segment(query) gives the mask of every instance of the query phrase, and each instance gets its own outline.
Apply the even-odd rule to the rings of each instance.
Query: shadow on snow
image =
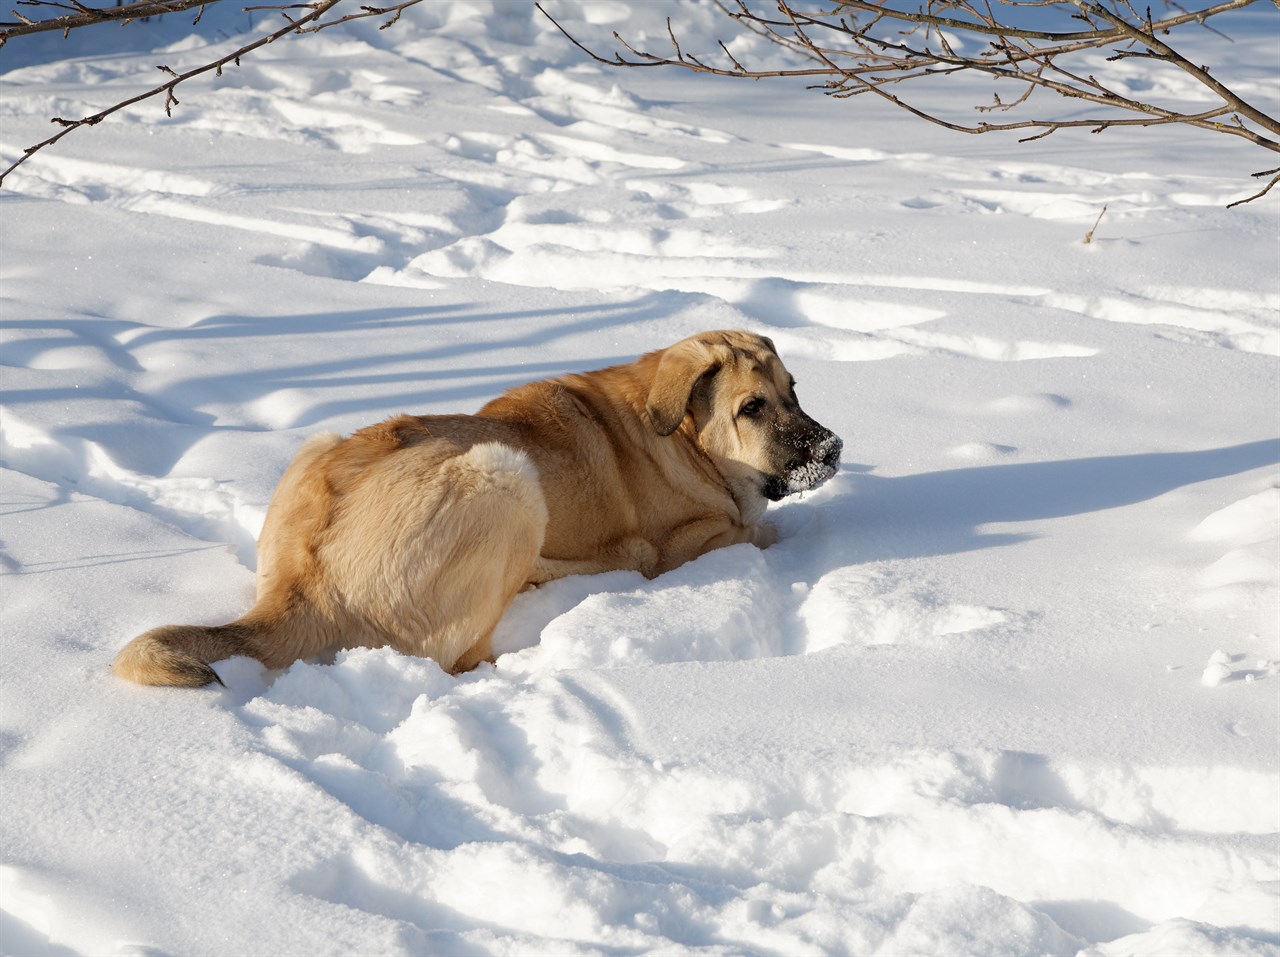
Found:
[[[1145,453],[963,468],[892,477],[865,474],[849,475],[843,491],[823,508],[828,520],[839,528],[845,560],[860,562],[947,554],[1016,543],[1034,537],[1033,531],[983,532],[982,527],[1010,523],[1030,523],[1122,507],[1149,500],[1191,484],[1233,475],[1280,463],[1280,439],[1270,439],[1219,448],[1187,452]]]

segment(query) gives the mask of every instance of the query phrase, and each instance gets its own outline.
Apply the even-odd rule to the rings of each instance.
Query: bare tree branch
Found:
[[[830,0],[826,8],[809,8],[809,0],[764,0],[715,0],[728,19],[736,26],[780,46],[797,59],[795,66],[754,68],[721,39],[716,45],[728,62],[714,62],[683,50],[669,23],[670,54],[640,49],[616,33],[613,38],[623,52],[601,55],[572,35],[539,3],[535,6],[577,47],[600,63],[618,67],[677,67],[693,72],[748,79],[786,77],[819,78],[809,87],[841,100],[870,93],[926,121],[958,132],[1033,131],[1020,142],[1038,139],[1064,129],[1084,127],[1098,133],[1114,127],[1186,126],[1244,139],[1263,149],[1280,153],[1280,122],[1178,51],[1167,38],[1176,30],[1200,27],[1254,4],[1258,0],[1224,0],[1195,11],[1165,0],[1175,14],[1154,20],[1148,7],[1140,11],[1128,0],[913,0]],[[1202,95],[1190,109],[1166,105],[1129,93],[1122,76],[1099,75],[1081,56],[1108,51],[1107,63],[1138,58],[1176,70],[1194,80]],[[1008,119],[970,122],[940,115],[911,92],[933,80],[957,74],[977,75],[1018,86],[1020,95],[1008,100],[993,92],[991,103],[973,107],[984,114],[1003,113]],[[1101,108],[1102,112],[1086,118],[1015,118],[1038,88]],[[1056,8],[1088,28],[1067,31],[1016,26],[1013,14],[1024,8]],[[973,41],[962,49],[952,37]],[[1274,179],[1250,201],[1268,193]],[[973,44],[981,45],[977,52],[963,52]]]
[[[1258,193],[1243,199],[1228,204],[1227,208],[1229,208],[1247,203],[1266,195],[1277,183],[1280,183],[1280,168],[1270,169],[1253,174],[1254,177],[1273,176],[1270,180]]]
[[[1164,1],[1173,14],[1157,20],[1128,0],[825,0],[827,7],[807,7],[823,0],[713,0],[733,25],[782,48],[799,62],[779,68],[756,68],[720,40],[707,57],[686,50],[670,20],[665,33],[672,53],[652,54],[613,34],[621,51],[604,57],[574,37],[537,2],[534,6],[578,48],[596,61],[615,67],[679,67],[692,72],[751,79],[797,77],[812,81],[810,88],[840,99],[871,94],[926,121],[958,132],[1026,131],[1021,143],[1042,138],[1060,130],[1084,127],[1097,134],[1111,128],[1181,125],[1241,138],[1263,149],[1280,153],[1280,122],[1176,49],[1167,38],[1177,30],[1204,26],[1220,38],[1226,35],[1209,25],[1258,1],[1224,0],[1190,11],[1171,0]],[[0,175],[0,183],[33,155],[81,127],[92,126],[130,106],[160,95],[167,114],[178,104],[175,88],[187,81],[222,69],[261,47],[292,34],[303,35],[360,19],[383,17],[382,30],[422,0],[408,0],[384,6],[359,5],[351,12],[336,16],[338,6],[359,0],[307,0],[242,8],[278,11],[288,25],[266,31],[239,49],[181,73],[160,64],[167,81],[80,119],[52,118],[59,132],[30,147]],[[0,22],[0,47],[13,38],[54,30],[63,32],[106,22],[124,24],[146,17],[197,9],[196,23],[207,5],[223,0],[134,0],[119,7],[93,7],[79,0],[13,0],[34,15],[12,11],[17,22]],[[1182,73],[1209,97],[1178,108],[1130,93],[1122,75],[1099,75],[1084,57],[1104,52],[1108,63],[1138,59]],[[1015,86],[1018,95],[1006,99],[993,90],[990,103],[973,106],[987,118],[972,123],[941,114],[914,94],[939,78],[972,74]],[[1088,118],[1020,117],[1037,89],[1100,108]],[[1084,30],[1036,29],[1015,25],[1015,15],[1026,9],[1058,10],[1084,26]],[[1255,174],[1274,177],[1245,203],[1267,194],[1280,178],[1280,169]]]
[[[229,53],[182,73],[162,64],[156,67],[172,79],[134,96],[122,100],[96,113],[77,119],[54,117],[50,121],[61,128],[57,133],[24,150],[22,155],[0,173],[0,186],[5,178],[39,151],[56,143],[75,130],[95,125],[126,108],[149,99],[163,95],[163,105],[166,115],[172,115],[172,108],[180,103],[174,91],[180,84],[207,73],[220,76],[224,67],[231,64],[239,65],[241,58],[260,48],[292,34],[308,34],[354,20],[372,17],[389,16],[380,28],[385,28],[397,21],[404,10],[423,1],[409,0],[386,7],[360,6],[355,12],[327,20],[323,18],[345,0],[315,0],[308,2],[244,8],[258,10],[278,10],[288,22],[286,26],[270,31]],[[142,0],[118,9],[131,11],[128,17],[107,17],[98,15],[117,8],[91,8],[82,6],[77,0],[70,0],[80,12],[73,15],[42,22],[63,22],[56,29],[68,30],[111,20],[123,22],[160,12],[171,12],[199,6],[202,14],[204,6],[221,0]],[[27,28],[28,20],[18,25],[0,24],[0,46],[11,36],[17,36],[41,31]],[[37,7],[66,9],[67,5],[57,0],[18,0],[19,3]],[[289,15],[288,10],[304,10],[308,12],[295,18]],[[75,19],[75,24],[66,25],[68,19]]]
[[[0,22],[0,46],[4,45],[10,38],[42,32],[61,31],[65,36],[70,30],[95,23],[114,22],[127,23],[134,20],[206,6],[221,0],[139,0],[119,6],[95,8],[76,2],[70,4],[38,0],[17,0],[18,5],[72,10],[76,12],[64,16],[38,20],[28,19],[16,11],[12,14],[20,19],[18,23]]]

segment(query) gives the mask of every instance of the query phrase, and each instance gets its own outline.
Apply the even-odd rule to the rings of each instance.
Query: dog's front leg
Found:
[[[597,556],[582,560],[549,558],[539,555],[529,580],[531,584],[540,584],[553,580],[574,575],[598,574],[609,571],[624,570],[638,571],[650,578],[657,574],[660,556],[657,547],[637,535],[615,541],[600,551]]]
[[[735,544],[750,543],[761,549],[766,548],[777,542],[779,538],[778,530],[772,525],[762,522],[743,526],[727,518],[717,517],[697,520],[676,528],[664,543],[659,572],[671,570],[709,551]]]
[[[765,522],[761,522],[748,526],[747,530],[751,535],[749,541],[758,548],[765,549],[777,543],[780,538],[780,532],[775,525]]]
[[[472,670],[483,661],[491,663],[496,662],[492,647],[492,629],[466,651],[454,664],[450,670],[451,674],[458,675]]]

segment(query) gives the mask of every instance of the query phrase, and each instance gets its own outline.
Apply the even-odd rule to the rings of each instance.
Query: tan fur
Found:
[[[778,538],[774,528],[760,523],[767,499],[817,484],[835,471],[840,441],[799,410],[789,376],[768,339],[739,331],[703,333],[625,365],[519,386],[485,406],[476,416],[398,416],[344,438],[331,434],[314,436],[303,445],[279,482],[260,539],[256,604],[242,619],[224,626],[165,626],[136,637],[115,658],[115,674],[142,684],[198,686],[219,680],[208,663],[234,655],[249,655],[276,669],[304,657],[343,648],[391,646],[402,653],[428,657],[457,673],[491,658],[491,632],[514,595],[523,588],[569,575],[633,568],[651,578],[715,548],[746,542],[765,548]],[[739,410],[752,398],[762,405],[749,415]]]

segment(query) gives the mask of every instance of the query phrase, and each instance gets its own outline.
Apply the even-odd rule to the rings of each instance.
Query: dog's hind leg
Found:
[[[380,615],[391,646],[406,654],[433,658],[447,671],[460,672],[492,658],[490,642],[493,629],[516,593],[524,587],[541,550],[547,522],[547,510],[536,469],[526,453],[501,443],[487,442],[435,465],[422,515],[409,516],[410,529],[398,535],[400,548],[396,563],[398,574],[407,586],[394,604]]]
[[[486,661],[491,663],[495,661],[492,646],[492,638],[493,628],[489,632],[464,652],[453,665],[449,672],[455,675],[464,673],[473,669],[481,663]]]

